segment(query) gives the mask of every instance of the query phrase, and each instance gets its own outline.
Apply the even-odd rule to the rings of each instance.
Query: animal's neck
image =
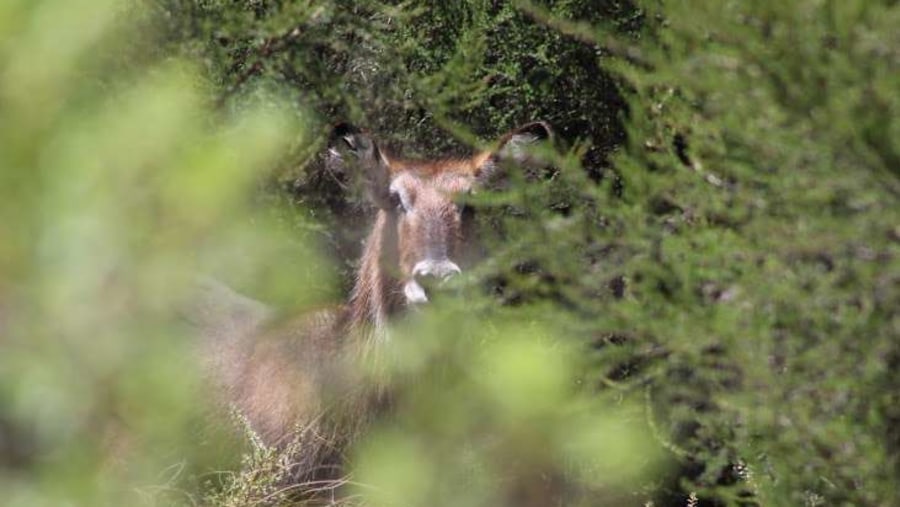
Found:
[[[379,210],[374,227],[366,241],[355,286],[350,299],[351,325],[356,328],[373,328],[379,332],[384,331],[388,317],[396,311],[402,304],[399,297],[402,293],[399,282],[390,272],[393,266],[398,266],[397,237],[397,218],[395,212]]]

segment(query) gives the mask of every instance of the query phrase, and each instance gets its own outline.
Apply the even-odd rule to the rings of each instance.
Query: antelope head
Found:
[[[534,122],[514,130],[503,136],[493,149],[481,152],[469,158],[428,161],[402,159],[386,152],[366,133],[346,125],[339,125],[332,136],[331,156],[341,159],[349,152],[358,163],[358,169],[364,176],[365,187],[370,201],[380,210],[375,229],[381,228],[380,249],[376,254],[380,257],[380,269],[396,280],[406,305],[419,304],[429,301],[429,291],[446,280],[461,273],[471,240],[465,233],[463,207],[459,201],[459,196],[475,191],[507,164],[523,164],[534,163],[528,147],[540,141],[552,139],[552,131],[545,122]],[[363,260],[364,269],[369,253],[369,245]]]

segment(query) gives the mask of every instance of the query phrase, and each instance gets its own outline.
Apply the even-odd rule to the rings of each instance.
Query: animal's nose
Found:
[[[412,273],[414,277],[420,279],[426,277],[433,277],[442,280],[444,280],[461,273],[461,269],[453,262],[447,259],[441,260],[426,260],[418,262],[414,267]]]
[[[454,263],[446,259],[436,261],[434,260],[426,260],[416,263],[412,271],[413,278],[404,285],[404,293],[409,303],[414,304],[428,303],[429,299],[426,290],[430,291],[438,285],[438,283],[460,273],[461,269]]]

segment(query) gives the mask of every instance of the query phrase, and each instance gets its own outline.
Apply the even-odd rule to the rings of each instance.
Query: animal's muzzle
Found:
[[[407,282],[404,287],[404,293],[408,303],[413,304],[424,303],[428,301],[426,290],[423,286],[430,287],[437,285],[462,272],[457,264],[447,259],[442,260],[426,260],[418,262],[414,267],[412,271],[413,278]]]
[[[426,260],[418,262],[414,267],[412,273],[414,278],[432,277],[443,280],[455,275],[461,273],[461,269],[452,261],[445,259],[440,261]]]

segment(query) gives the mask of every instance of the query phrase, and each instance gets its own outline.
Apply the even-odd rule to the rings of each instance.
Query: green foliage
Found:
[[[539,320],[540,313],[533,311],[487,320],[479,318],[464,301],[443,300],[440,312],[409,319],[397,328],[388,364],[397,392],[392,412],[358,447],[353,476],[357,491],[367,505],[427,504],[432,505],[595,505],[598,501],[613,503],[646,501],[639,492],[666,464],[649,428],[643,404],[605,402],[580,390],[574,374],[578,369],[577,351]]]
[[[662,423],[674,438],[689,471],[689,488],[728,504],[754,499],[764,505],[896,503],[896,411],[891,393],[897,389],[896,371],[900,262],[897,196],[898,99],[897,6],[879,2],[677,3],[646,7],[652,23],[642,44],[633,48],[634,61],[611,60],[608,67],[626,76],[631,87],[628,147],[613,163],[624,181],[623,198],[606,209],[610,226],[621,233],[611,247],[628,253],[614,267],[628,280],[627,298],[597,312],[629,336],[637,355],[619,388],[634,389],[649,384]],[[606,37],[572,21],[548,19],[549,23],[583,33],[596,44]],[[621,359],[610,354],[599,361],[609,369]]]
[[[41,0],[0,6],[0,331],[0,487],[12,505],[127,503],[136,487],[152,502],[278,503],[296,500],[283,485],[290,455],[252,442],[241,469],[205,486],[220,441],[199,423],[190,347],[172,313],[184,295],[188,272],[216,272],[242,291],[286,309],[336,299],[335,274],[347,288],[369,211],[362,197],[345,193],[349,175],[330,173],[320,158],[329,123],[350,119],[415,156],[465,152],[528,120],[547,119],[571,150],[539,152],[554,168],[523,175],[513,169],[499,186],[468,198],[487,257],[459,283],[464,297],[436,301],[439,309],[400,322],[386,356],[395,405],[352,452],[345,500],[381,504],[519,505],[530,504],[887,505],[897,503],[900,300],[900,46],[897,2],[859,0],[778,2],[447,2],[441,3],[146,0],[138,4]],[[316,260],[318,243],[340,261],[337,274]],[[110,455],[132,466],[110,466]]]
[[[296,280],[308,280],[310,300],[324,283],[322,272],[308,273],[315,256],[301,253],[303,263],[271,253],[286,249],[264,216],[254,212],[251,194],[262,168],[270,166],[289,145],[288,132],[302,132],[290,116],[271,108],[249,107],[240,114],[222,114],[207,107],[209,89],[190,63],[172,60],[156,66],[122,65],[122,54],[140,51],[122,37],[141,28],[126,5],[116,2],[45,1],[3,4],[0,21],[7,29],[0,40],[0,168],[0,388],[0,487],[5,505],[131,505],[143,498],[155,503],[189,502],[197,473],[221,464],[229,451],[208,418],[207,395],[197,389],[200,371],[193,348],[175,314],[195,273],[215,268],[261,277],[272,263]],[[270,281],[269,293],[284,292]],[[292,300],[305,297],[293,287]],[[249,243],[260,250],[247,253]]]

